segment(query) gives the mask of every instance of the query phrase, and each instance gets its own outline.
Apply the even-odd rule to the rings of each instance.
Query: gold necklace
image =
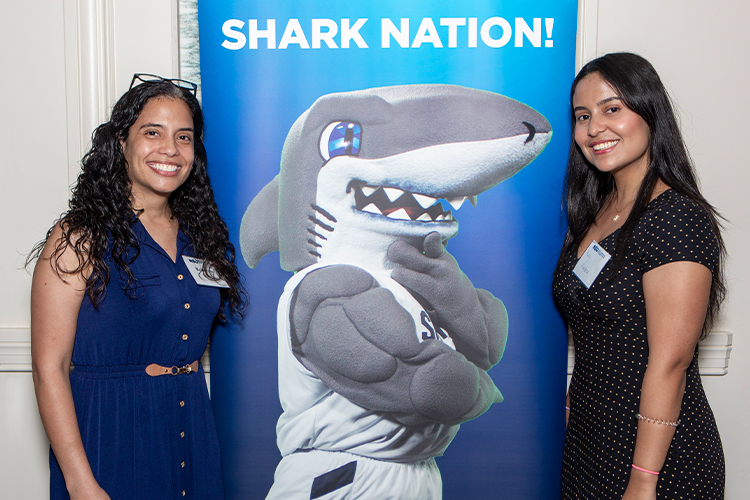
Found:
[[[612,220],[616,222],[620,217],[620,212],[626,208],[635,201],[635,197],[622,208],[624,209],[618,209],[617,206],[616,202],[613,202],[616,210],[616,214],[613,218]]]

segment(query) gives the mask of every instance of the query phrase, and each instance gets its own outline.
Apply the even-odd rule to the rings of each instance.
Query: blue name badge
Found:
[[[596,241],[592,241],[574,268],[573,272],[587,288],[590,288],[598,275],[610,259],[611,255],[599,245]]]

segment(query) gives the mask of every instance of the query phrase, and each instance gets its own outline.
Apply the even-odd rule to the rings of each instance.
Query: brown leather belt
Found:
[[[174,366],[168,367],[162,366],[154,363],[149,365],[145,368],[146,373],[151,376],[170,375],[189,374],[193,372],[197,372],[199,367],[199,360],[197,360],[192,363],[181,367]]]

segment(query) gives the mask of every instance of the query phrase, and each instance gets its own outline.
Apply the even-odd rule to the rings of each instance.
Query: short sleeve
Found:
[[[671,262],[682,261],[690,261],[702,264],[713,271],[718,261],[719,246],[711,221],[703,208],[696,203],[675,193],[664,202],[651,209],[642,219],[636,232],[640,246],[639,268],[642,273]]]

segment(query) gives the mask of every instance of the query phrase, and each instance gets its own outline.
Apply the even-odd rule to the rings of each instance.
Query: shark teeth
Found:
[[[405,209],[402,208],[388,214],[387,217],[391,219],[411,221],[411,218]]]
[[[412,193],[412,195],[422,208],[426,209],[433,205],[435,205],[438,201],[438,199],[433,197],[416,193]]]
[[[395,221],[410,221],[424,223],[451,222],[456,221],[450,211],[444,211],[439,199],[435,197],[418,193],[412,193],[396,187],[367,185],[359,181],[353,181],[349,186],[348,191],[354,191],[355,205],[356,210],[377,216],[386,217]],[[476,195],[451,197],[444,199],[456,210],[460,208],[467,199],[476,206]]]
[[[380,215],[382,215],[382,213],[375,204],[371,203],[361,209],[361,211],[375,214]]]
[[[458,210],[461,206],[467,199],[469,197],[465,196],[461,196],[463,197],[449,198],[447,199],[448,203],[456,210]]]
[[[386,194],[388,198],[391,202],[393,202],[400,198],[404,193],[404,191],[400,189],[391,187],[383,187],[382,189]]]

